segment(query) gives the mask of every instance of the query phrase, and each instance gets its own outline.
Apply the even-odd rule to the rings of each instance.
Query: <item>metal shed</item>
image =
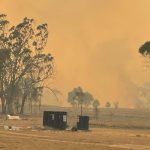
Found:
[[[43,126],[51,127],[57,129],[65,130],[67,125],[67,112],[55,111],[44,111],[43,116]]]

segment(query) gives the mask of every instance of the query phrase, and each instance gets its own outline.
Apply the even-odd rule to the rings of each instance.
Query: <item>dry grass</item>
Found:
[[[0,118],[0,150],[60,150],[78,150],[76,149],[83,150],[150,150],[150,129],[149,131],[150,125],[150,112],[146,110],[138,110],[120,109],[116,110],[112,109],[101,109],[99,113],[99,120],[95,122],[93,110],[84,110],[84,115],[89,115],[91,119],[90,122],[90,131],[84,132],[79,131],[77,132],[66,131],[50,130],[42,130],[42,114],[31,116],[22,116],[23,120],[5,120],[5,117],[1,115]],[[69,125],[73,125],[76,121],[76,115],[72,109],[67,109],[68,115]],[[18,131],[7,131],[2,127],[5,125],[8,125],[20,127],[22,128]],[[57,108],[57,110],[67,110],[64,108]],[[56,108],[48,108],[48,110],[53,110]]]

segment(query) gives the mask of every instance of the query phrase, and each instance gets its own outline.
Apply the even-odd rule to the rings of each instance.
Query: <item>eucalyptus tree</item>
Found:
[[[119,102],[117,101],[116,100],[113,104],[115,109],[118,109],[119,107]]]
[[[150,65],[150,41],[146,41],[143,45],[141,45],[139,49],[139,53],[144,57],[145,57],[145,61],[146,59],[147,61],[146,67],[149,67]],[[143,85],[143,87],[140,87],[140,92],[142,97],[147,100],[149,101],[150,97],[149,90],[150,90],[149,85],[149,83],[145,83],[147,84]]]
[[[139,49],[139,53],[145,58],[146,62],[146,64],[144,64],[144,66],[149,68],[150,66],[150,41],[145,42],[143,45],[141,45]]]
[[[42,84],[49,78],[53,76],[54,68],[53,61],[53,57],[48,53],[44,53],[44,49],[46,45],[48,37],[48,26],[47,24],[35,25],[35,23],[34,19],[24,18],[21,23],[18,24],[9,28],[10,25],[8,20],[6,19],[6,15],[1,14],[3,15],[0,15],[0,57],[3,57],[2,62],[0,67],[1,101],[3,101],[2,109],[8,112],[9,113],[14,113],[15,91],[17,89],[18,85],[22,85],[20,86],[24,91],[23,90],[22,102],[24,102],[25,101],[28,90],[22,84],[23,80],[25,79],[29,79],[34,80],[30,84],[34,85],[39,83]],[[5,57],[2,56],[4,55]]]
[[[144,43],[139,49],[139,53],[145,57],[147,57],[149,60],[150,52],[150,41],[148,41]]]
[[[106,102],[105,106],[106,108],[110,108],[111,107],[111,103],[110,102]]]
[[[68,93],[68,102],[73,106],[75,106],[80,107],[81,111],[81,117],[83,113],[83,106],[88,107],[90,105],[94,98],[93,97],[89,92],[84,92],[81,87],[76,87],[78,88],[74,88],[71,92]]]
[[[99,100],[97,100],[95,99],[92,104],[95,112],[95,117],[97,121],[98,118],[98,109],[100,105],[100,104]]]
[[[9,61],[10,57],[10,49],[8,49],[8,47],[6,43],[7,43],[7,34],[9,21],[5,19],[6,15],[2,14],[0,16],[0,95],[2,107],[2,112],[4,113],[6,110],[6,101],[5,97],[6,95],[5,90],[6,92],[6,87],[8,84],[8,76],[6,76],[7,70],[6,65]]]

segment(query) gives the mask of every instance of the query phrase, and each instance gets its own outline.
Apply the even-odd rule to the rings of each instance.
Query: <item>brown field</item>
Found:
[[[76,149],[83,150],[150,150],[150,112],[147,110],[140,110],[120,109],[116,110],[112,109],[101,109],[99,113],[99,120],[95,121],[92,110],[84,111],[85,115],[90,115],[91,120],[90,121],[90,131],[84,131],[72,132],[69,130],[64,131],[52,130],[44,130],[42,126],[42,116],[41,114],[29,116],[21,116],[22,120],[5,120],[5,116],[1,115],[0,120],[0,150],[78,150]],[[67,109],[68,113],[68,123],[71,127],[76,121],[76,118],[73,109]],[[17,131],[12,131],[4,130],[4,125],[9,125],[19,127],[21,128]],[[57,108],[57,110],[63,110],[66,108]],[[50,111],[55,108],[49,108]]]

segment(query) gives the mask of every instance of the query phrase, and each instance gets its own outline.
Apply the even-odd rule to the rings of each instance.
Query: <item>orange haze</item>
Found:
[[[137,87],[144,82],[149,82],[150,71],[143,68],[144,61],[138,53],[138,49],[141,44],[150,39],[150,0],[36,0],[0,0],[0,7],[1,13],[6,13],[12,24],[18,23],[23,17],[28,17],[36,19],[37,23],[43,23],[47,22],[49,26],[49,32],[50,34],[46,51],[51,53],[55,56],[56,70],[56,78],[51,86],[58,89],[64,94],[60,104],[62,105],[66,105],[67,92],[79,85],[93,94],[95,98],[99,99],[102,105],[107,101],[119,101],[122,106],[133,106],[137,103]],[[50,99],[50,96],[46,95],[44,99]]]

